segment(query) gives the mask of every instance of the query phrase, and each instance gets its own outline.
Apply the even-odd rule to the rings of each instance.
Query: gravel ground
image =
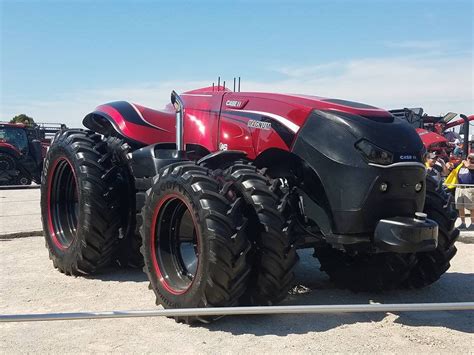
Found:
[[[474,348],[474,312],[429,312],[425,313],[383,313],[361,314],[246,316],[224,318],[210,325],[190,326],[176,323],[170,318],[150,318],[107,320],[91,320],[21,323],[0,323],[0,353],[55,353],[102,352],[139,353],[273,353],[281,352],[296,353],[333,352],[356,353],[419,353],[424,352],[447,353],[472,353]],[[23,313],[93,311],[154,308],[154,297],[144,274],[136,270],[111,269],[96,277],[68,277],[55,270],[50,262],[41,237],[18,238],[4,238],[0,239],[0,314]],[[474,244],[457,243],[458,253],[449,272],[437,283],[423,290],[390,292],[384,295],[355,293],[336,289],[318,269],[317,261],[306,251],[302,252],[298,270],[298,292],[289,296],[285,304],[342,304],[363,303],[450,302],[473,301],[474,282]]]
[[[42,227],[40,211],[40,189],[26,189],[24,190],[0,190],[0,235],[7,235],[14,236],[20,233],[37,233],[42,230]]]

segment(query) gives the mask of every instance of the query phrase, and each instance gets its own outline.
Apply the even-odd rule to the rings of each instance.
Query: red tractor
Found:
[[[36,124],[32,126],[28,126],[23,124],[13,124],[0,122],[0,185],[30,185],[32,181],[40,184],[43,161],[52,136],[60,130],[67,128],[63,125],[54,125]]]
[[[415,129],[408,123],[379,108],[349,101],[310,96],[231,91],[219,85],[171,95],[171,103],[161,111],[122,101],[101,105],[83,119],[83,124],[90,130],[66,130],[57,134],[47,154],[42,177],[42,216],[46,242],[54,266],[67,275],[93,274],[117,259],[122,264],[143,265],[158,303],[167,308],[212,307],[243,305],[273,305],[284,299],[293,284],[298,249],[313,248],[322,268],[337,285],[356,291],[382,291],[401,287],[420,288],[435,282],[446,272],[456,251],[454,244],[460,232],[454,226],[456,215],[443,188],[426,175],[423,159],[425,148]],[[176,319],[189,322],[213,320],[196,317]]]
[[[431,116],[424,113],[422,108],[410,108],[389,110],[395,117],[408,121],[416,130],[420,136],[427,150],[436,153],[441,156],[448,156],[453,150],[455,141],[459,141],[463,140],[463,156],[466,157],[469,151],[469,122],[474,120],[474,114],[468,117],[462,114],[458,120],[453,120],[458,114],[451,112],[443,116]],[[461,126],[460,132],[463,136],[462,138],[460,134],[449,129],[457,126]],[[451,157],[456,162],[460,162],[460,157]]]

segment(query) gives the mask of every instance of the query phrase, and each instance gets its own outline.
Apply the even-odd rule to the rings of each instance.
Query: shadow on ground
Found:
[[[448,272],[435,284],[420,290],[401,290],[378,294],[374,293],[355,293],[345,290],[337,289],[329,280],[325,273],[319,271],[319,262],[311,256],[311,250],[300,251],[300,262],[297,267],[296,272],[298,285],[285,301],[283,305],[365,304],[372,303],[426,303],[459,302],[472,302],[474,291],[474,275],[454,272]],[[238,335],[243,334],[253,334],[257,336],[270,335],[285,336],[289,334],[300,334],[310,332],[323,332],[334,328],[357,323],[381,322],[389,313],[340,313],[338,314],[315,314],[227,317],[206,326],[210,331],[223,331]],[[461,311],[442,311],[440,312],[400,312],[394,313],[396,317],[395,323],[410,326],[422,327],[426,326],[443,327],[467,333],[474,333],[474,312]]]
[[[123,281],[132,282],[148,282],[148,279],[146,275],[141,269],[135,268],[126,268],[118,266],[112,266],[95,275],[85,276],[85,278],[90,279],[95,279],[105,281],[112,281],[119,282]]]
[[[355,293],[345,290],[337,289],[329,280],[325,273],[319,271],[319,264],[317,259],[313,258],[309,250],[299,251],[300,261],[296,269],[297,285],[281,305],[315,305],[338,304],[399,303],[418,303],[469,302],[473,301],[474,287],[474,275],[455,272],[448,272],[435,284],[420,290],[401,290],[378,294],[374,293]],[[342,313],[336,314],[271,315],[265,316],[241,316],[225,317],[208,325],[195,325],[205,327],[211,331],[222,331],[238,335],[245,334],[252,334],[257,336],[270,335],[285,336],[289,334],[301,334],[309,332],[323,332],[334,328],[357,323],[381,322],[389,313]],[[442,311],[440,312],[407,312],[395,313],[395,323],[417,327],[428,326],[443,327],[467,333],[474,333],[474,312],[458,311]],[[148,282],[147,277],[141,270],[121,268],[116,267],[106,270],[101,274],[88,277],[105,281],[123,281]]]
[[[319,280],[300,284],[299,289],[305,293],[290,295],[283,305],[294,305],[355,304],[382,303],[411,303],[468,302],[472,301],[474,275],[458,273],[448,273],[436,284],[421,290],[413,290],[395,291],[382,294],[358,293],[337,289],[332,284],[322,273],[315,272],[314,276]],[[236,335],[251,334],[258,336],[269,335],[285,336],[289,334],[303,334],[309,332],[321,332],[342,326],[359,323],[380,322],[390,314],[387,313],[341,313],[337,314],[315,314],[227,317],[206,326],[211,331],[225,331]],[[397,317],[394,322],[401,325],[420,327],[443,327],[467,333],[474,333],[474,311],[441,311],[439,312],[398,312],[393,314]],[[450,287],[457,284],[455,288]]]

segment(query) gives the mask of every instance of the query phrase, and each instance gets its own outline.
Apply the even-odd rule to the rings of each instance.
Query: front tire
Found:
[[[145,205],[142,212],[143,220],[141,231],[143,243],[142,248],[145,264],[144,270],[147,274],[156,297],[156,302],[167,308],[211,307],[236,306],[246,288],[250,267],[247,256],[251,248],[244,232],[245,220],[235,212],[239,210],[236,206],[230,206],[226,199],[220,195],[217,183],[210,175],[209,170],[189,162],[179,162],[166,167],[156,178],[153,187],[147,191]],[[198,317],[176,318],[189,323],[197,320],[207,322],[213,319]]]
[[[113,155],[106,142],[97,134],[80,130],[68,130],[59,134],[50,148],[46,158],[42,177],[41,194],[41,204],[43,228],[47,247],[54,266],[64,273],[70,275],[91,274],[108,265],[115,256],[119,238],[119,229],[121,225],[121,186],[124,182],[123,171],[112,162]]]
[[[253,244],[253,267],[247,290],[242,299],[242,304],[263,305],[274,305],[284,300],[293,285],[295,276],[293,271],[298,259],[297,253],[288,236],[288,225],[279,211],[279,199],[271,190],[271,181],[257,170],[255,166],[245,162],[236,162],[221,173],[224,187],[222,192],[231,202],[242,197],[247,206],[242,212],[250,222],[246,231],[249,239]]]
[[[438,246],[434,251],[416,254],[417,264],[412,270],[409,277],[404,285],[409,288],[421,288],[429,285],[435,282],[449,269],[451,260],[455,255],[457,250],[454,244],[459,236],[459,231],[454,225],[458,215],[451,202],[450,196],[436,180],[428,176],[426,181],[427,183],[427,190],[424,211],[428,217],[438,223]]]

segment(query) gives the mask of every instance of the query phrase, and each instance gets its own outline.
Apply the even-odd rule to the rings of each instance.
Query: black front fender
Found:
[[[355,119],[350,121],[341,116],[339,120],[332,119],[314,112],[302,127],[291,151],[300,158],[319,176],[326,195],[332,218],[332,233],[337,235],[360,234],[372,235],[379,220],[398,216],[411,217],[418,211],[422,211],[425,197],[425,187],[418,191],[415,190],[416,183],[425,183],[426,170],[420,162],[398,163],[383,167],[369,165],[355,147],[355,143],[362,138],[367,138],[378,143],[385,137],[388,150],[396,152],[399,148],[421,153],[422,145],[414,130],[396,121],[392,123],[374,123],[360,116],[360,123]],[[384,191],[381,184],[385,184],[389,187]],[[319,196],[310,196],[315,202]]]
[[[218,151],[207,155],[200,159],[197,163],[208,168],[212,169],[216,169],[220,167],[223,167],[226,163],[230,163],[240,159],[246,159],[246,153],[242,151],[234,150],[226,150],[224,151]]]

